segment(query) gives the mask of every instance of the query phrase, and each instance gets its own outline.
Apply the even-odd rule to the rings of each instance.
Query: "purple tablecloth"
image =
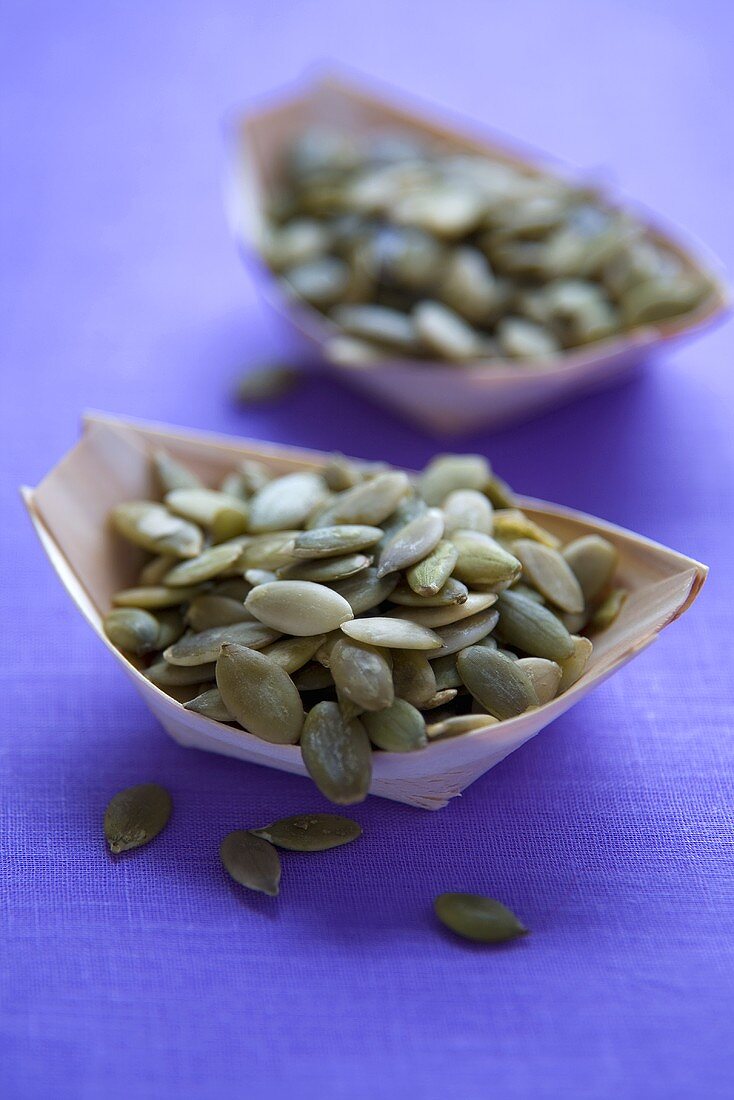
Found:
[[[2,625],[0,1094],[8,1100],[229,1097],[376,1100],[407,1098],[718,1098],[732,1095],[731,843],[734,454],[732,418],[734,331],[730,324],[664,359],[634,381],[512,430],[467,440],[523,491],[599,514],[711,564],[711,579],[695,608],[642,657],[437,815],[374,799],[354,810],[365,837],[347,850],[286,858],[280,900],[250,896],[224,879],[216,857],[224,832],[325,804],[306,781],[180,748],[167,738],[71,606],[49,568],[16,499],[19,482],[35,483],[73,441],[85,407],[420,465],[436,443],[336,385],[314,379],[280,406],[244,413],[227,396],[243,364],[277,349],[229,241],[220,202],[220,118],[226,109],[291,78],[315,59],[333,56],[608,176],[706,241],[726,260],[734,259],[731,16],[724,3],[505,2],[235,3],[31,2],[7,3],[2,38],[3,132],[2,511],[0,536]],[[171,789],[176,811],[167,832],[146,849],[115,863],[105,854],[99,826],[106,801],[118,788],[152,778]],[[432,896],[452,887],[498,896],[523,916],[534,935],[504,950],[475,949],[441,932],[430,914]]]

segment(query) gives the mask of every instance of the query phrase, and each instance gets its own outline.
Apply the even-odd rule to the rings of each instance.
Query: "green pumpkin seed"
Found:
[[[326,639],[325,633],[315,636],[293,637],[283,639],[276,642],[262,650],[264,656],[266,656],[290,675],[311,661]]]
[[[343,623],[341,629],[350,637],[358,641],[379,647],[415,650],[439,650],[442,645],[440,637],[429,629],[410,622],[386,617],[372,617]]]
[[[619,552],[612,543],[598,535],[588,535],[575,540],[564,547],[562,553],[578,580],[587,603],[592,603],[607,588],[618,566]]]
[[[236,391],[236,398],[243,404],[258,404],[279,399],[294,389],[300,379],[300,372],[294,368],[286,365],[274,364],[261,367],[251,368],[241,378],[237,384]]]
[[[270,482],[257,492],[250,502],[250,530],[255,533],[266,533],[298,528],[304,523],[313,510],[328,493],[326,485],[321,475],[308,471],[285,475]]]
[[[369,790],[372,773],[372,756],[369,739],[362,723],[357,718],[345,722],[337,703],[323,702],[316,705],[307,715],[301,738],[301,749],[304,762],[307,770],[321,792],[334,803],[341,804],[350,804],[363,801]]]
[[[226,542],[244,534],[248,529],[248,515],[244,509],[237,507],[226,507],[217,512],[209,528],[213,544],[217,545]]]
[[[526,672],[519,667],[519,662],[514,662],[499,652],[485,647],[472,646],[462,651],[457,658],[457,668],[466,687],[485,712],[501,720],[511,718],[523,713],[531,706],[536,706],[538,701],[532,681]]]
[[[214,720],[227,723],[233,720],[223,702],[218,688],[214,687],[207,690],[188,701],[184,705],[186,709]]]
[[[451,604],[444,606],[420,608],[404,608],[391,612],[392,617],[411,621],[433,629],[449,625],[470,617],[489,608],[496,603],[497,595],[493,593],[470,593],[463,604]]]
[[[353,613],[347,601],[333,590],[310,581],[281,580],[272,583],[260,585],[253,589],[245,601],[246,608],[260,621],[284,633],[297,636],[310,636],[331,631],[353,618]]]
[[[263,648],[277,639],[278,632],[256,621],[246,621],[213,628],[186,636],[163,652],[164,660],[172,664],[184,666],[199,665],[217,660],[222,646],[228,643],[232,643],[255,650]]]
[[[172,512],[195,524],[210,528],[222,510],[237,511],[246,523],[248,515],[248,505],[239,499],[214,490],[199,488],[192,489],[178,489],[166,494],[165,503]]]
[[[173,556],[160,554],[154,557],[147,562],[141,570],[138,578],[140,586],[156,586],[162,583],[163,579],[179,559]]]
[[[186,621],[178,608],[159,612],[155,617],[158,624],[158,637],[155,648],[159,650],[165,650],[181,638],[186,628]]]
[[[220,846],[220,858],[225,869],[234,881],[247,888],[274,897],[278,895],[281,875],[281,865],[277,850],[267,841],[245,830],[236,830],[225,836]]]
[[[435,656],[445,657],[469,646],[474,646],[494,630],[499,618],[498,612],[493,608],[489,608],[461,621],[442,627],[435,628],[435,632],[441,640],[442,646],[441,651],[436,651]],[[429,660],[433,658],[434,654],[429,654]]]
[[[159,633],[159,622],[147,611],[133,607],[114,609],[105,616],[103,623],[105,634],[116,647],[135,656],[141,656],[157,648]]]
[[[500,594],[497,606],[499,610],[499,626],[504,640],[527,655],[546,658],[560,663],[573,653],[573,640],[565,627],[553,613],[538,603],[508,590]]]
[[[454,576],[467,584],[495,585],[512,581],[521,572],[521,563],[492,538],[479,532],[462,530],[453,533],[451,539],[458,552],[458,557],[454,570]]]
[[[364,525],[380,527],[389,516],[394,512],[401,500],[410,491],[410,482],[406,474],[399,470],[379,474],[370,480],[332,498],[331,502],[308,523],[309,528],[326,527],[337,525]]]
[[[250,587],[256,587],[261,584],[274,582],[278,579],[277,574],[272,571],[264,569],[248,569],[245,573],[245,579]],[[248,593],[246,591],[243,601]]]
[[[427,737],[429,741],[446,739],[464,734],[486,729],[497,724],[499,720],[490,715],[482,714],[468,714],[448,717],[427,725],[426,730]]]
[[[395,589],[399,578],[397,574],[391,574],[381,578],[377,578],[377,570],[371,567],[339,582],[333,582],[330,587],[346,600],[355,616],[360,615],[377,607],[387,599]]]
[[[141,847],[149,842],[163,830],[171,816],[172,802],[169,793],[158,784],[141,784],[121,791],[113,797],[107,806],[104,817],[104,833],[111,852],[115,854]]]
[[[362,481],[362,473],[357,463],[336,452],[320,471],[329,489],[334,492],[339,492],[353,487]],[[348,549],[361,549],[361,546],[352,546]]]
[[[361,551],[376,544],[384,536],[381,528],[364,525],[350,525],[344,524],[330,527],[318,527],[301,533],[294,539],[293,552],[294,558],[307,560],[339,557]]]
[[[444,706],[456,698],[458,692],[455,688],[438,690],[433,697],[427,700],[418,707],[421,711],[430,711]]]
[[[121,607],[135,607],[150,610],[163,609],[177,606],[194,598],[200,591],[198,587],[184,588],[172,588],[160,586],[155,586],[132,588],[118,592],[111,598],[114,604]]]
[[[430,663],[435,677],[436,685],[436,690],[442,690],[462,687],[463,683],[457,669],[456,662],[456,655],[452,654],[447,656],[441,656]],[[483,644],[485,640],[474,644]]]
[[[628,595],[627,589],[617,588],[612,590],[595,612],[591,620],[591,626],[593,630],[600,631],[605,630],[615,622]]]
[[[379,305],[351,305],[338,307],[331,312],[333,320],[347,333],[353,336],[375,342],[408,353],[416,350],[416,333],[412,320],[403,313]]]
[[[429,353],[435,354],[442,359],[460,362],[477,358],[481,352],[481,345],[479,334],[458,314],[442,303],[427,300],[419,303],[414,309],[412,315],[417,337]]]
[[[514,495],[508,484],[494,474],[483,488],[494,509],[501,509],[510,510],[514,509],[515,501]]]
[[[561,666],[556,663],[542,658],[530,657],[518,660],[517,664],[529,677],[533,685],[538,701],[538,705],[543,705],[551,701],[558,693],[562,676]]]
[[[253,835],[260,837],[282,849],[303,852],[320,852],[340,846],[359,838],[362,834],[362,829],[358,823],[339,815],[322,813],[296,815],[279,820],[264,828],[252,830]]]
[[[296,530],[285,531],[257,536],[250,539],[242,549],[239,565],[245,575],[253,569],[263,569],[272,571],[289,564],[293,561],[293,540],[300,533]]]
[[[243,603],[252,586],[241,577],[232,577],[218,580],[214,586],[208,590],[209,594],[226,597],[235,600],[240,603]]]
[[[245,479],[240,471],[233,471],[224,476],[219,487],[219,491],[228,495],[233,496],[245,501],[250,497]]]
[[[458,552],[453,544],[446,540],[441,540],[429,554],[406,571],[406,579],[411,589],[418,595],[423,597],[436,595],[448,581],[458,558]]]
[[[215,666],[213,662],[189,666],[173,665],[164,660],[160,660],[151,665],[144,673],[147,679],[160,688],[165,690],[171,687],[178,687],[201,684],[213,680],[215,673]]]
[[[300,736],[304,718],[303,708],[297,688],[286,672],[273,661],[261,654],[238,644],[224,644],[216,663],[216,682],[226,709],[242,727],[261,739],[278,744],[295,744]]]
[[[190,604],[186,613],[186,620],[194,631],[201,632],[216,627],[220,627],[253,620],[245,608],[243,603],[225,596],[205,594],[196,597]]]
[[[506,543],[512,543],[519,539],[532,539],[554,549],[559,549],[561,544],[558,538],[539,525],[519,509],[513,508],[495,510],[494,516],[494,538]]]
[[[593,644],[589,639],[581,636],[572,636],[573,650],[571,656],[560,662],[562,674],[558,690],[559,694],[563,693],[576,683],[581,677],[585,670],[593,649]]]
[[[202,487],[202,483],[198,476],[164,450],[159,449],[154,452],[152,457],[154,470],[161,488],[163,495],[177,489],[197,488]]]
[[[334,682],[329,668],[317,663],[310,663],[296,671],[293,677],[294,682],[299,692],[322,691],[334,688]]]
[[[572,613],[581,613],[584,609],[584,595],[577,579],[568,563],[559,552],[533,540],[521,539],[513,542],[513,552],[522,565],[524,576],[543,596],[561,610]]]
[[[404,699],[397,698],[390,706],[379,711],[363,714],[361,720],[373,745],[384,751],[393,752],[409,752],[424,748],[427,743],[424,715]]]
[[[302,560],[281,568],[277,571],[277,578],[284,579],[309,580],[324,583],[328,583],[346,578],[362,572],[372,564],[373,558],[365,555],[356,553],[339,557],[335,557],[318,560]]]
[[[164,578],[164,584],[170,587],[181,587],[197,585],[205,581],[213,579],[234,563],[240,556],[241,550],[239,546],[225,544],[205,550],[202,554],[195,558],[187,560],[175,566]]]
[[[352,703],[362,711],[375,711],[390,706],[394,698],[394,692],[391,661],[383,651],[371,645],[367,645],[341,637],[334,645],[330,653],[329,668],[340,698]]]
[[[202,690],[211,685],[205,681],[199,684],[177,685],[159,685],[159,689],[177,702],[183,705],[201,694]]]
[[[443,586],[434,594],[425,596],[416,594],[410,587],[399,586],[390,594],[390,601],[400,606],[420,608],[437,607],[465,603],[468,597],[468,590],[465,584],[450,577]]]
[[[426,512],[409,522],[388,541],[381,552],[377,573],[378,577],[407,568],[426,557],[436,547],[442,536],[444,525],[443,514],[437,509],[428,509]]]
[[[443,455],[435,458],[428,465],[421,476],[420,489],[423,499],[431,506],[441,506],[452,491],[463,489],[483,490],[491,477],[491,469],[485,457],[474,455]]]
[[[171,514],[164,506],[145,501],[120,504],[112,510],[111,519],[117,531],[129,541],[154,554],[166,554],[179,558],[192,558],[199,555],[203,547],[203,534],[197,526]]]
[[[419,708],[435,696],[437,689],[435,666],[431,664],[422,651],[396,650],[393,654],[393,666],[392,670],[395,695]]]
[[[441,923],[458,935],[475,942],[488,943],[502,943],[527,935],[528,931],[513,913],[498,901],[484,896],[462,893],[443,893],[434,900],[434,910]]]
[[[442,506],[445,522],[445,530],[447,535],[460,530],[476,531],[488,535],[492,535],[493,525],[493,509],[491,504],[484,494],[476,490],[455,490],[448,494]]]

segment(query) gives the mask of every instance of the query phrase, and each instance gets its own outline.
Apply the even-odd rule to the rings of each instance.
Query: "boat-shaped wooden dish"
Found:
[[[320,312],[286,293],[260,253],[257,243],[263,239],[265,198],[277,184],[284,151],[303,129],[317,122],[359,133],[377,129],[412,131],[453,150],[483,153],[522,169],[578,179],[578,173],[492,138],[479,138],[459,125],[450,125],[338,77],[329,76],[308,83],[263,108],[235,118],[228,130],[227,212],[232,231],[265,302],[275,310],[304,347],[305,358],[323,362],[362,391],[437,434],[448,435],[505,424],[566,401],[574,395],[600,387],[624,374],[665,344],[691,334],[710,323],[725,310],[728,295],[718,273],[719,264],[710,257],[704,259],[701,247],[682,244],[682,236],[621,197],[602,195],[618,206],[630,207],[654,238],[677,254],[688,268],[704,274],[712,288],[696,308],[661,323],[645,326],[568,352],[542,365],[491,362],[462,366],[397,358],[354,367],[330,361],[325,344],[337,330]]]
[[[150,682],[106,638],[101,624],[114,592],[133,583],[141,562],[136,552],[111,531],[107,518],[111,508],[120,502],[153,496],[150,453],[160,445],[214,485],[241,458],[258,458],[280,473],[302,468],[319,469],[330,456],[320,453],[138,423],[95,414],[86,417],[81,439],[35,489],[24,488],[23,495],[40,540],[68,593],[170,735],[182,745],[200,748],[305,776],[300,747],[270,744],[234,726],[219,723],[189,711]],[[538,501],[520,499],[521,508],[565,541],[597,531],[616,545],[620,553],[619,581],[631,592],[614,624],[594,639],[594,650],[586,672],[576,685],[552,702],[511,720],[449,740],[432,742],[424,750],[407,754],[375,753],[372,793],[420,807],[437,809],[534,735],[637,654],[691,605],[706,578],[706,566],[642,537],[586,515]]]

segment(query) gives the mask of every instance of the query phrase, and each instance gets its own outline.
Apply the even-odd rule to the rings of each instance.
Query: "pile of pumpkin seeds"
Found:
[[[281,185],[268,203],[261,250],[288,293],[324,313],[336,328],[328,353],[333,360],[357,365],[395,357],[459,362],[490,361],[543,362],[571,349],[687,313],[696,307],[711,289],[709,280],[665,246],[631,213],[613,206],[593,189],[554,175],[475,153],[459,152],[427,144],[411,134],[377,132],[363,136],[321,128],[306,129],[286,152]]]
[[[300,746],[304,764],[321,792],[337,804],[364,800],[371,782],[373,752],[408,752],[422,749],[431,741],[481,730],[549,702],[580,679],[593,648],[584,631],[608,627],[623,604],[624,590],[612,586],[619,557],[613,543],[593,534],[565,544],[517,507],[510,491],[480,455],[436,456],[420,474],[334,456],[321,468],[278,474],[259,461],[244,460],[213,489],[164,451],[153,456],[161,500],[120,503],[110,515],[115,531],[148,554],[135,585],[117,593],[103,625],[111,641],[140,665],[149,680],[188,709],[215,721],[237,725],[268,742]]]

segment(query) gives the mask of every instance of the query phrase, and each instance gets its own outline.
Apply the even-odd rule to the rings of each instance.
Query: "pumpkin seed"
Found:
[[[442,513],[437,509],[428,509],[425,513],[410,521],[389,540],[382,550],[377,571],[378,578],[392,572],[400,571],[420,561],[433,551],[443,535],[444,521]]]
[[[341,637],[334,645],[329,656],[329,668],[340,698],[355,704],[361,710],[367,711],[380,710],[390,705],[394,698],[394,692],[391,662],[383,651],[373,646],[360,643]]]
[[[283,639],[276,642],[262,650],[263,654],[280,666],[289,675],[295,672],[309,662],[314,656],[325,640],[326,634],[321,634],[316,636],[292,637]]]
[[[321,691],[335,687],[329,668],[317,663],[309,663],[294,673],[293,680],[299,692]]]
[[[423,652],[412,650],[396,650],[393,654],[393,674],[394,694],[419,708],[435,696],[437,689],[435,666],[430,663]]]
[[[248,517],[248,505],[243,501],[215,490],[200,488],[174,490],[165,495],[165,503],[172,512],[195,524],[206,527],[211,527],[220,512],[224,510],[238,512],[246,525]]]
[[[107,636],[117,648],[137,656],[141,656],[157,648],[160,630],[158,621],[147,611],[132,607],[114,609],[106,615],[103,621],[104,630]]]
[[[410,490],[410,482],[406,474],[399,470],[379,474],[370,480],[335,496],[327,506],[308,523],[309,528],[339,525],[365,525],[379,527],[394,512],[401,500]]]
[[[530,539],[519,539],[513,543],[513,553],[522,564],[523,574],[542,595],[561,610],[572,613],[581,613],[584,609],[584,595],[577,579],[564,557],[556,550]]]
[[[463,938],[482,943],[502,943],[527,935],[528,931],[513,913],[498,901],[492,898],[465,893],[443,893],[434,900],[434,908],[437,918],[450,930]]]
[[[340,804],[350,804],[363,801],[369,790],[372,773],[372,757],[369,739],[362,723],[356,718],[345,722],[337,703],[320,702],[307,715],[301,738],[301,749],[304,763],[307,770],[321,792],[333,802]]]
[[[167,555],[161,554],[153,557],[144,565],[140,572],[138,580],[140,586],[149,586],[160,585],[166,575],[176,563],[180,559]]]
[[[170,587],[181,587],[197,585],[205,581],[213,579],[234,563],[240,556],[241,551],[239,546],[226,544],[207,549],[202,554],[195,558],[187,560],[173,567],[164,579],[164,584]]]
[[[239,401],[244,404],[256,404],[275,400],[281,398],[295,388],[300,378],[300,372],[293,367],[281,364],[271,364],[249,369],[237,383],[236,396]]]
[[[216,665],[216,682],[226,709],[243,728],[261,739],[278,744],[294,744],[298,741],[304,721],[303,709],[297,688],[289,676],[281,667],[264,655],[238,644],[224,644],[221,649]]]
[[[299,532],[294,529],[280,532],[256,536],[249,540],[243,547],[238,565],[246,575],[251,569],[265,569],[273,571],[292,562],[293,539]]]
[[[335,453],[320,471],[329,489],[335,492],[339,492],[353,487],[362,480],[362,474],[358,465],[343,455]],[[361,546],[350,546],[349,549],[361,549]]]
[[[439,636],[429,629],[410,622],[386,617],[373,617],[342,623],[341,628],[348,636],[358,641],[379,647],[415,650],[437,650],[441,648],[442,642]]]
[[[530,677],[518,664],[497,651],[484,647],[471,646],[458,654],[457,668],[467,689],[487,713],[501,720],[511,718],[523,713],[531,706],[537,705],[537,696]]]
[[[550,331],[533,322],[519,316],[502,318],[497,327],[496,333],[501,351],[510,358],[532,361],[540,361],[550,359],[559,353],[561,349],[558,342]]]
[[[213,662],[204,664],[185,666],[173,665],[164,660],[160,660],[151,665],[144,673],[147,679],[157,686],[165,690],[171,687],[177,687],[201,684],[213,680],[215,673],[215,666]]]
[[[336,324],[350,335],[390,347],[405,352],[414,352],[416,348],[416,333],[412,320],[403,313],[379,305],[343,305],[333,310],[331,315]]]
[[[504,542],[511,543],[519,539],[532,539],[554,549],[560,548],[560,540],[550,532],[539,525],[519,509],[513,508],[504,508],[494,511],[494,537]]]
[[[422,301],[415,307],[412,314],[416,335],[430,353],[434,353],[442,359],[460,362],[475,358],[480,354],[481,344],[477,332],[458,314],[444,304],[434,301]]]
[[[215,687],[203,692],[184,704],[186,709],[202,715],[213,720],[227,723],[233,720],[223,702],[219,689]]]
[[[583,674],[593,649],[592,642],[587,638],[580,636],[572,636],[573,650],[571,656],[560,662],[562,673],[558,693],[562,694],[577,682]]]
[[[249,593],[245,602],[246,608],[260,621],[284,633],[299,636],[310,636],[331,631],[354,617],[348,602],[335,591],[310,581],[279,581],[258,586]]]
[[[588,535],[575,540],[564,547],[562,553],[577,578],[587,603],[592,603],[608,586],[618,566],[619,553],[612,543],[598,535]]]
[[[428,741],[446,739],[479,730],[483,730],[497,724],[499,720],[490,715],[480,714],[469,714],[449,717],[427,725],[426,730]]]
[[[212,628],[186,636],[163,652],[164,659],[172,664],[186,666],[205,664],[217,660],[222,646],[227,643],[232,643],[255,650],[265,647],[278,638],[278,632],[258,622],[248,621]]]
[[[171,514],[163,505],[147,502],[130,502],[118,505],[112,510],[111,518],[116,530],[129,541],[154,554],[167,554],[180,558],[192,558],[198,556],[203,546],[203,536],[201,530],[193,524]]]
[[[475,490],[455,490],[448,494],[443,503],[442,510],[444,515],[446,535],[450,535],[454,532],[461,530],[477,531],[491,536],[493,528],[493,508],[487,497],[482,493]]]
[[[514,494],[508,484],[495,474],[492,474],[484,488],[484,490],[494,509],[513,510],[515,501]]]
[[[435,677],[436,685],[436,690],[442,690],[462,687],[463,683],[456,667],[456,657],[454,653],[445,657],[439,657],[430,663]]]
[[[436,628],[446,626],[470,617],[491,607],[497,601],[497,595],[493,593],[470,593],[463,604],[451,604],[444,606],[420,608],[401,608],[390,613],[392,617],[411,621],[430,628]]]
[[[201,632],[216,627],[226,626],[241,622],[252,621],[252,618],[242,602],[226,596],[213,595],[207,593],[196,597],[190,604],[186,613],[186,620],[194,631]]]
[[[155,617],[158,624],[158,636],[155,647],[158,650],[165,650],[182,636],[186,628],[186,621],[178,608],[159,612]]]
[[[338,557],[309,560],[302,560],[280,568],[277,573],[278,579],[287,579],[308,580],[325,583],[350,577],[363,571],[371,565],[373,558],[365,555],[356,553]]]
[[[448,703],[455,699],[459,692],[455,689],[443,689],[436,692],[434,696],[426,701],[418,708],[422,711],[433,710],[444,706]]]
[[[304,523],[313,510],[328,493],[326,485],[321,475],[307,471],[288,474],[270,482],[260,489],[250,501],[250,530],[254,533],[266,533],[297,528]]]
[[[361,720],[373,745],[384,751],[393,752],[409,752],[423,748],[427,743],[424,718],[420,711],[403,699],[397,698],[388,708],[362,715]]]
[[[539,705],[543,705],[555,698],[558,692],[562,676],[562,669],[557,663],[543,658],[531,657],[518,660],[517,664],[529,677],[535,690]]]
[[[591,626],[593,630],[600,631],[604,630],[611,626],[617,618],[628,595],[627,589],[615,588],[609,594],[595,612],[591,620]]]
[[[476,455],[442,455],[433,459],[426,467],[420,479],[420,491],[423,498],[429,506],[441,506],[451,492],[461,489],[483,490],[491,477],[491,469],[485,457]]]
[[[458,552],[458,558],[454,570],[454,576],[460,580],[472,585],[477,584],[494,585],[513,580],[521,572],[521,563],[511,554],[506,551],[491,537],[476,531],[461,530],[453,533],[451,539]]]
[[[442,649],[436,652],[435,656],[447,656],[457,652],[462,649],[474,645],[492,632],[496,625],[499,617],[498,613],[493,607],[460,621],[443,627],[438,627],[435,632],[442,642]],[[429,661],[433,658],[434,654],[429,654]]]
[[[434,594],[425,596],[416,594],[411,588],[398,585],[390,595],[391,601],[400,606],[421,608],[446,606],[452,604],[460,604],[466,602],[468,595],[467,586],[452,577]]]
[[[377,607],[392,594],[398,583],[398,575],[391,574],[381,578],[377,578],[377,570],[370,567],[348,578],[331,584],[331,589],[346,600],[355,616],[360,615]]]
[[[358,823],[339,815],[322,813],[296,815],[279,820],[264,828],[251,830],[252,834],[262,838],[274,845],[285,850],[304,852],[316,852],[328,850],[346,844],[362,836],[362,829]]]
[[[508,590],[500,594],[498,601],[499,617],[499,626],[504,640],[530,656],[542,657],[559,662],[569,657],[573,651],[573,640],[565,627],[553,613],[538,603]]]
[[[479,324],[488,320],[492,315],[500,299],[496,280],[485,257],[479,250],[469,247],[461,247],[453,250],[445,266],[439,285],[439,292],[442,300],[472,323]]]
[[[431,552],[420,561],[411,566],[406,572],[406,578],[411,589],[419,596],[435,596],[448,581],[458,558],[458,552],[453,544],[446,540],[441,540]]]
[[[150,610],[162,609],[174,607],[195,597],[200,591],[198,587],[184,588],[172,588],[157,585],[146,587],[140,587],[123,590],[114,594],[112,601],[116,606],[139,608]]]
[[[199,477],[185,466],[162,449],[156,449],[152,457],[154,470],[163,494],[177,489],[198,488],[203,486]]]
[[[261,584],[273,582],[278,579],[276,573],[272,571],[264,569],[253,569],[246,570],[245,575],[245,579],[250,587],[256,587]],[[249,591],[249,587],[248,590],[243,597],[243,601]]]
[[[163,830],[171,816],[172,802],[169,793],[159,785],[150,783],[131,787],[117,793],[108,803],[104,817],[104,833],[111,852],[115,854],[141,847],[149,842]]]
[[[248,528],[248,515],[245,509],[237,507],[226,507],[217,512],[209,528],[212,542],[215,545],[226,542],[244,534]]]
[[[227,834],[220,844],[220,858],[225,869],[234,881],[247,888],[274,897],[278,895],[281,875],[281,864],[277,851],[268,841],[245,830],[237,830]]]
[[[319,527],[299,533],[294,542],[292,554],[299,559],[315,559],[339,557],[361,551],[376,544],[384,536],[381,528],[363,525],[349,525],[345,524],[329,527]]]

